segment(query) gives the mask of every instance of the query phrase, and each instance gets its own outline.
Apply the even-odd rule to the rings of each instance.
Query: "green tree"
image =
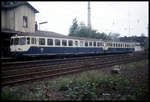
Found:
[[[118,41],[120,36],[120,34],[118,33],[114,33],[110,32],[109,35],[113,41]]]
[[[76,33],[78,29],[78,25],[77,20],[75,17],[73,20],[73,23],[71,27],[69,32],[69,36],[76,36]]]
[[[103,32],[99,34],[101,35],[99,37],[103,40],[111,40],[111,37],[106,34]]]
[[[76,36],[79,37],[89,37],[88,29],[82,21],[78,27],[78,31],[77,29]]]
[[[81,21],[79,25],[78,25],[76,17],[73,21],[73,23],[71,27],[70,28],[69,36],[82,37],[92,38],[106,40],[111,40],[111,36],[109,36],[105,33],[103,32],[101,33],[96,31],[98,30],[90,29],[82,22]]]

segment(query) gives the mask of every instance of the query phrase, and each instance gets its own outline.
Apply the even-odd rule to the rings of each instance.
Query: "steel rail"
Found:
[[[55,68],[59,65],[52,65],[48,66],[50,65],[47,65],[43,66],[42,67],[40,66],[32,67],[27,69],[23,68],[16,69],[14,70],[2,71],[2,76],[4,76],[8,74],[9,72],[9,76],[11,73],[16,74],[17,74],[17,72],[21,74],[22,73],[31,72],[35,71],[39,71],[46,70],[50,68],[51,69]],[[88,60],[80,61],[77,61],[73,63],[67,63],[59,64],[60,67],[66,67],[72,65],[70,66],[77,65],[87,63],[90,61],[90,63],[93,62],[99,61],[101,63],[105,61],[106,60],[107,62],[108,58],[110,60],[112,60],[117,57],[113,57],[109,58],[107,57],[102,59],[98,58],[93,60],[94,59],[90,60],[92,59]],[[121,58],[121,56],[118,56],[118,58]]]
[[[70,61],[75,60],[80,60],[78,59],[82,60],[85,59],[98,58],[102,58],[108,56],[112,57],[110,56],[117,56],[115,55],[100,55],[98,56],[94,56],[82,57],[72,58],[58,59],[52,59],[48,60],[50,59],[46,60],[43,60],[31,61],[15,62],[3,63],[2,62],[2,66],[5,67],[6,65],[6,67],[14,65],[18,64],[17,65],[27,64],[32,63],[30,64],[39,63],[45,63],[56,62],[67,61],[72,60]],[[116,54],[120,56],[123,55],[128,55],[126,54]]]
[[[60,73],[59,74],[62,73],[69,73],[74,71],[74,70],[78,71],[76,72],[83,70],[81,69],[86,69],[90,67],[93,66],[95,66],[96,64],[91,65],[93,64],[89,65],[88,64],[86,65],[82,65],[78,67],[72,67],[72,69],[70,68],[61,69],[55,69],[55,71],[53,69],[54,72],[56,72],[51,75],[48,74],[47,76],[44,74],[44,76],[37,76],[39,77],[35,76],[34,75],[35,78],[27,78],[21,81],[22,80],[15,81],[17,80],[13,81],[4,83],[1,85],[6,85],[14,83],[22,82],[26,81],[30,81],[28,80],[31,79],[31,80],[44,78],[49,76],[57,75],[58,73],[58,70],[59,70]],[[117,64],[123,60],[125,60],[125,59],[119,60],[121,59],[117,60],[108,62],[110,63],[106,62],[105,61],[105,65],[104,63],[102,64],[98,63],[97,65],[105,66],[106,66],[113,62]],[[126,58],[127,63],[129,61],[130,61],[128,57],[128,61]],[[39,75],[41,73],[35,73]],[[141,59],[137,59],[135,60],[139,60]],[[73,71],[69,71],[72,70],[73,70]],[[70,72],[65,72],[68,71]],[[133,61],[132,59],[131,61]],[[87,68],[85,68],[86,66]],[[48,72],[44,72],[46,73]],[[31,74],[30,75],[31,77]]]

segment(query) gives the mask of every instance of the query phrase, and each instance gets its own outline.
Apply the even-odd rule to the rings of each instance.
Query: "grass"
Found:
[[[20,100],[22,98],[21,94],[16,93],[16,91],[12,88],[6,87],[2,89],[2,93],[1,96],[2,100],[9,100],[7,101],[11,100],[15,101],[16,100]]]

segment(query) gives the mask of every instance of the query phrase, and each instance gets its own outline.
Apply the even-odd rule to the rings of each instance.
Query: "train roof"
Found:
[[[102,41],[104,40],[96,39],[82,37],[78,37],[68,36],[58,33],[50,31],[45,31],[37,30],[39,31],[35,31],[35,33],[23,32],[17,32],[16,35],[19,36],[32,36],[45,37],[49,37],[62,38],[71,39],[84,40],[98,41]],[[104,41],[107,42],[120,43],[136,43],[134,42],[129,42],[115,41]]]
[[[71,39],[84,40],[89,40],[102,41],[98,39],[87,38],[83,37],[78,37],[68,36],[54,32],[50,31],[43,31],[39,30],[41,31],[37,30],[39,31],[35,31],[35,33],[31,33],[23,32],[17,34],[17,36],[33,36],[46,37],[51,37],[62,38]]]

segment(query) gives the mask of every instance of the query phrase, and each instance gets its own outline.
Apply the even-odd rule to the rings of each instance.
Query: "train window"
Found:
[[[124,47],[124,44],[122,44],[122,47]]]
[[[114,45],[112,42],[111,44],[112,48]]]
[[[14,41],[14,45],[18,45],[19,43],[19,38],[15,38]]]
[[[106,43],[106,46],[109,46],[109,43]]]
[[[36,44],[36,38],[32,38],[31,41],[32,44]]]
[[[39,45],[45,45],[45,39],[43,38],[39,38]]]
[[[92,42],[89,42],[89,46],[92,46]]]
[[[27,44],[30,44],[30,38],[27,38]]]
[[[109,43],[109,46],[111,46],[111,43]]]
[[[96,46],[96,42],[94,42],[94,46]]]
[[[78,41],[75,41],[75,46],[78,46]]]
[[[71,40],[68,41],[69,46],[73,46],[73,41]]]
[[[88,42],[85,42],[85,46],[88,47]]]
[[[34,44],[36,44],[36,38],[34,38],[35,40],[34,39]]]
[[[62,44],[63,46],[67,46],[67,40],[62,40]]]
[[[19,39],[19,44],[21,45],[25,45],[26,43],[26,38],[24,37]]]
[[[53,45],[53,39],[47,39],[47,45]]]
[[[113,47],[115,47],[115,43],[113,43]]]
[[[97,43],[100,45],[98,46],[104,46],[104,43],[102,42]]]
[[[127,44],[127,47],[129,47],[129,44]]]
[[[34,44],[34,38],[32,38],[31,41],[32,44]]]
[[[110,43],[110,46],[112,46],[112,43]]]
[[[104,46],[104,42],[101,42],[101,46]]]
[[[81,47],[85,45],[84,44],[83,41],[80,41],[80,45]]]
[[[119,42],[119,47],[121,47],[121,44]]]
[[[97,42],[97,46],[99,47],[100,46],[100,42]]]
[[[116,47],[118,47],[118,44],[116,42]]]
[[[59,39],[55,39],[55,45],[60,46],[60,40]]]

